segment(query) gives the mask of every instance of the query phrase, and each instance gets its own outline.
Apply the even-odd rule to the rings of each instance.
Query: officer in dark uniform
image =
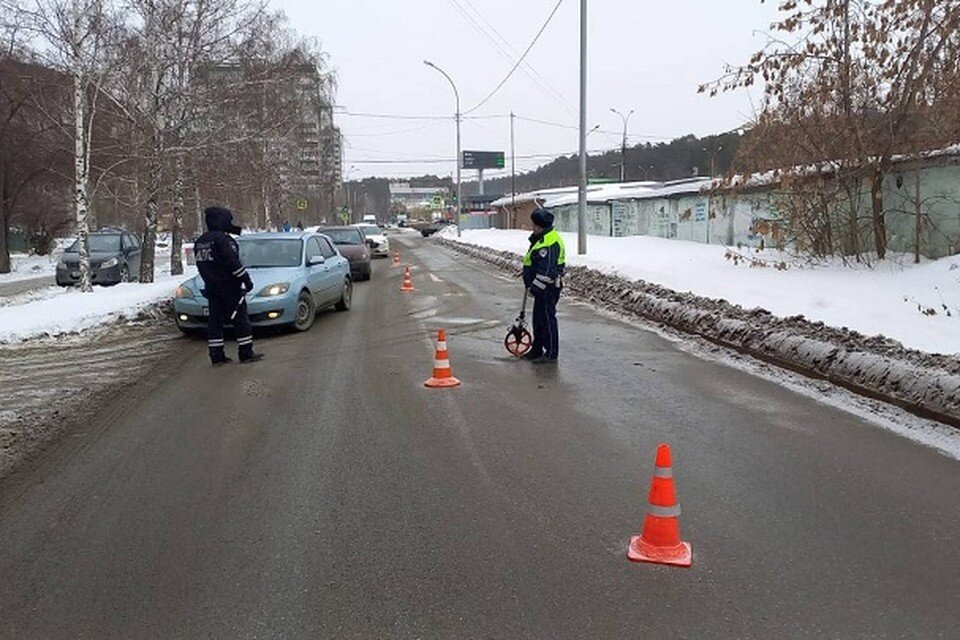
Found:
[[[562,288],[562,278],[565,266],[565,247],[560,234],[553,228],[554,216],[546,209],[537,209],[531,215],[534,231],[530,238],[530,247],[523,260],[523,276],[525,286],[534,297],[533,320],[533,341],[530,351],[523,357],[537,363],[556,363],[559,351],[559,338],[556,308]]]
[[[242,229],[234,224],[232,211],[221,207],[210,207],[205,210],[207,231],[194,242],[194,250],[197,266],[205,287],[203,294],[209,301],[208,338],[209,357],[214,365],[222,365],[232,360],[225,355],[223,332],[225,322],[233,322],[241,362],[253,362],[262,358],[262,354],[254,354],[252,331],[247,311],[245,295],[253,290],[253,282],[240,260],[238,243],[229,234],[239,235]]]

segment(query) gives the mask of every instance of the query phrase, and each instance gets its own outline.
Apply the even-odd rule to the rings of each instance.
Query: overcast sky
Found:
[[[455,169],[454,98],[448,82],[438,73],[422,64],[426,58],[446,70],[458,85],[463,112],[472,109],[498,85],[536,35],[558,0],[274,0],[299,32],[316,38],[329,54],[339,82],[336,120],[344,133],[344,168],[350,179],[373,175],[399,177],[432,173],[450,176]],[[623,121],[608,109],[636,110],[629,122],[630,143],[667,140],[690,133],[704,135],[734,129],[751,117],[756,96],[742,92],[711,98],[696,93],[697,85],[720,76],[724,63],[744,63],[763,43],[777,3],[754,0],[588,0],[588,127],[602,127],[588,138],[589,150],[618,149]],[[492,99],[466,117],[462,127],[464,149],[510,151],[509,111],[515,112],[517,170],[531,169],[560,154],[577,150],[577,130],[532,122],[528,118],[574,127],[578,120],[579,0],[565,0],[522,65]],[[377,118],[347,113],[446,118],[450,120]]]

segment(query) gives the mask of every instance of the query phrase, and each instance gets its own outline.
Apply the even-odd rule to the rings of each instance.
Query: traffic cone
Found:
[[[399,251],[395,251],[394,254],[392,264],[393,267],[399,267],[401,263]]]
[[[435,359],[435,363],[432,377],[424,382],[424,386],[431,388],[443,388],[460,386],[461,382],[453,376],[448,356],[445,330],[441,328],[438,332]]]
[[[403,281],[399,291],[406,292],[410,292],[415,291],[412,282],[410,268],[408,265],[405,269]]]
[[[632,538],[628,547],[627,556],[629,560],[637,562],[647,562],[688,567],[692,565],[692,550],[690,544],[680,541],[679,518],[682,509],[676,499],[669,444],[660,444],[657,450],[654,473],[649,496],[649,504],[641,535]]]

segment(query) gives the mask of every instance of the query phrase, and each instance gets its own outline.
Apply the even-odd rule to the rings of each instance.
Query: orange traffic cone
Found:
[[[679,518],[682,509],[676,499],[669,444],[660,444],[657,450],[654,474],[649,495],[649,504],[641,536],[632,537],[626,554],[630,561],[666,564],[688,567],[692,565],[692,550],[690,544],[680,541]]]
[[[412,282],[410,268],[408,265],[405,269],[403,281],[399,291],[406,292],[410,292],[415,291]]]
[[[424,382],[424,386],[432,388],[443,388],[460,386],[461,382],[453,376],[448,356],[445,330],[441,329],[438,332],[435,359],[435,363],[432,377]]]
[[[394,267],[399,267],[401,263],[399,251],[395,251],[393,258],[392,265]]]

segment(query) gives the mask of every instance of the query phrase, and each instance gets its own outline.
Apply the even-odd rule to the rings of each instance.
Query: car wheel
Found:
[[[302,291],[297,301],[296,316],[293,326],[295,330],[303,332],[309,330],[315,320],[316,312],[315,304],[311,295],[306,291]]]
[[[353,282],[348,278],[345,280],[341,300],[337,303],[335,307],[337,311],[349,311],[352,301]]]
[[[121,268],[120,273],[120,282],[125,283],[130,282],[130,271],[128,265],[124,264]]]

